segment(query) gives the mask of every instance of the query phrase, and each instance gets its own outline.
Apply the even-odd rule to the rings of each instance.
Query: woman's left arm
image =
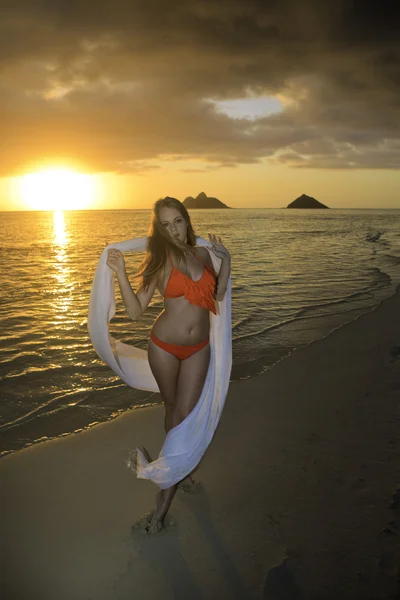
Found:
[[[230,274],[231,266],[231,259],[230,255],[228,251],[225,247],[220,237],[217,239],[215,235],[210,235],[209,233],[209,238],[212,245],[212,250],[216,256],[222,259],[220,270],[217,278],[215,299],[219,302],[223,301],[227,288]]]
[[[222,302],[225,295],[227,289],[231,266],[231,261],[230,256],[223,258],[219,274],[218,273],[217,281],[216,298],[215,298],[218,302]]]

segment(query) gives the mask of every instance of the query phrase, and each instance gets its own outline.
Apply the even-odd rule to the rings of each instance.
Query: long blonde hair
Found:
[[[134,278],[142,278],[140,289],[143,288],[147,289],[152,279],[165,264],[167,257],[167,253],[170,252],[174,255],[177,261],[182,260],[186,262],[186,258],[191,252],[190,247],[196,246],[196,234],[191,223],[190,217],[186,207],[178,200],[168,196],[156,201],[153,206],[151,223],[147,234],[146,255],[138,270]],[[176,208],[180,213],[184,219],[187,225],[187,244],[184,243],[177,239],[173,240],[161,223],[160,216],[160,212],[163,207]]]

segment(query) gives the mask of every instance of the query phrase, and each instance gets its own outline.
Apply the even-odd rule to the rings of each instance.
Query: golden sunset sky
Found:
[[[181,199],[204,192],[235,208],[282,208],[304,192],[333,208],[400,208],[400,47],[394,1],[384,0],[377,4],[346,0],[216,1],[189,0],[170,3],[144,0],[98,2],[18,0],[0,15],[0,126],[0,210],[150,208],[156,199],[168,195]]]

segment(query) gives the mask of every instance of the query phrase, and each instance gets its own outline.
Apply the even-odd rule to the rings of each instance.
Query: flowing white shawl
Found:
[[[134,467],[130,460],[127,464],[137,472],[137,477],[151,480],[162,489],[169,488],[187,476],[199,463],[212,439],[220,418],[228,390],[232,364],[231,284],[231,276],[223,301],[216,304],[218,315],[210,314],[210,363],[201,396],[192,412],[179,424],[168,432],[163,446],[157,459],[149,463],[143,453],[137,448],[137,463]],[[146,250],[147,237],[143,237],[111,244],[105,247],[100,257],[96,270],[90,296],[88,319],[88,331],[95,350],[99,357],[108,364],[125,383],[136,389],[159,392],[159,388],[150,368],[147,351],[118,341],[109,334],[109,323],[114,316],[116,310],[114,273],[106,264],[109,248],[115,248],[123,252],[142,252]],[[211,249],[211,244],[199,236],[196,240],[196,245],[208,247],[215,273],[219,274],[222,260],[214,255]]]

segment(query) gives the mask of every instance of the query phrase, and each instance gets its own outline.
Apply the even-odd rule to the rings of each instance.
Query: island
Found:
[[[195,198],[191,196],[186,198],[183,202],[184,206],[188,209],[207,208],[224,208],[226,209],[231,208],[223,203],[215,197],[208,197],[203,191]]]
[[[309,196],[305,194],[302,195],[289,204],[286,208],[304,208],[308,209],[310,208],[328,209],[329,207],[323,204],[314,198]]]

